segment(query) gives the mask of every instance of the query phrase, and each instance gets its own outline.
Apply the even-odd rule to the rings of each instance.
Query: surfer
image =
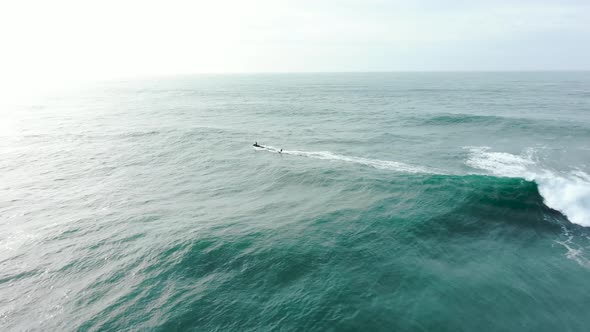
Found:
[[[259,145],[256,141],[253,145],[255,147],[263,148],[262,147],[264,146]]]
[[[277,153],[281,154],[283,151],[283,149],[279,149],[281,150]]]

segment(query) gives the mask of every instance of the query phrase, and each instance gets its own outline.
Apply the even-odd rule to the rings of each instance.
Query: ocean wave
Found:
[[[463,113],[436,113],[434,114],[427,114],[410,116],[405,118],[409,124],[423,126],[445,126],[468,125],[505,125],[513,127],[531,127],[547,121],[513,117],[508,117],[493,115],[483,115]],[[551,121],[548,125],[554,125]]]
[[[497,176],[522,178],[537,183],[539,191],[547,206],[562,213],[573,223],[588,227],[590,223],[590,176],[584,172],[579,170],[565,174],[550,170],[542,167],[535,158],[535,151],[531,149],[527,150],[521,155],[516,155],[504,152],[494,152],[488,147],[465,147],[470,151],[470,155],[466,162],[468,166],[485,171]]]
[[[465,124],[469,124],[476,123],[483,124],[499,122],[506,120],[507,119],[499,116],[480,115],[468,114],[441,114],[443,115],[438,115],[422,120],[424,125],[440,125]],[[513,121],[518,119],[509,119]]]
[[[545,205],[552,209],[560,212],[567,217],[570,222],[587,227],[590,227],[590,175],[580,170],[564,174],[542,168],[535,158],[535,151],[531,149],[527,150],[521,155],[517,155],[504,152],[494,152],[488,147],[465,147],[471,152],[465,163],[470,167],[484,171],[491,176],[521,178],[536,183],[540,194]],[[401,162],[342,155],[327,151],[282,150],[282,154],[332,161],[351,163],[380,169],[406,173],[438,175],[451,175],[445,171],[417,165],[413,165]],[[263,148],[254,148],[258,150],[277,153],[281,150],[272,146],[267,146]]]
[[[492,115],[482,115],[462,113],[439,113],[430,115],[414,116],[406,118],[410,125],[427,126],[472,126],[476,125],[481,126],[496,126],[505,130],[515,129],[520,131],[525,130],[529,130],[533,132],[545,131],[550,132],[557,131],[559,132],[565,128],[570,132],[575,132],[580,135],[587,135],[590,131],[587,123],[575,122],[563,119],[559,120],[538,118],[530,118],[512,117]]]

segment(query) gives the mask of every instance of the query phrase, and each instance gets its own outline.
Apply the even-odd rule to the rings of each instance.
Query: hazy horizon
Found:
[[[258,0],[246,3],[230,0],[211,2],[172,1],[167,3],[134,1],[85,4],[67,0],[53,2],[29,1],[4,4],[0,22],[0,32],[7,51],[0,65],[6,84],[38,80],[100,79],[204,73],[317,72],[478,71],[567,71],[590,70],[590,3],[572,0],[552,1],[523,1],[516,4],[505,0],[497,0],[478,3],[456,0],[442,4],[437,1],[425,0],[408,3],[400,1],[328,1],[317,3],[310,1],[280,1]]]

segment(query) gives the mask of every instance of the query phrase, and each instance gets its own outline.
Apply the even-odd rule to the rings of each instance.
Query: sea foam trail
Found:
[[[530,150],[520,156],[502,152],[493,152],[487,147],[468,147],[470,155],[466,163],[468,166],[486,171],[496,176],[511,177],[517,177],[536,182],[546,205],[563,213],[572,222],[586,227],[590,226],[590,176],[582,171],[573,172],[563,175],[540,167],[534,159],[534,151]]]
[[[327,151],[311,151],[289,150],[282,150],[281,154],[299,156],[317,159],[353,163],[371,167],[379,169],[396,171],[398,172],[413,173],[442,174],[442,172],[424,167],[402,163],[403,162],[374,159],[350,156],[340,155]],[[262,150],[272,152],[278,152],[281,150],[271,146],[266,146],[263,148],[255,148],[258,150]]]

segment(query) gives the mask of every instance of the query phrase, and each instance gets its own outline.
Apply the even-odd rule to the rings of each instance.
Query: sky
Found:
[[[491,0],[487,1],[447,0],[386,1],[382,0],[253,0],[133,1],[7,0],[0,3],[0,73],[5,84],[80,79],[91,79],[205,73],[278,72],[433,71],[574,70],[590,70],[590,1],[586,0]]]

